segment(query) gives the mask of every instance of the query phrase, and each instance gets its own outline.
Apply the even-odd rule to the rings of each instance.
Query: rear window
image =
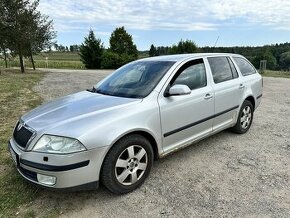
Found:
[[[250,75],[256,73],[256,71],[254,67],[246,60],[243,58],[237,57],[233,57],[234,60],[238,67],[239,67],[240,71],[244,77],[245,76]]]

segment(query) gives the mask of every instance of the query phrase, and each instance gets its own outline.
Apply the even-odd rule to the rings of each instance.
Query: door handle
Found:
[[[240,84],[239,87],[239,89],[244,89],[246,87],[242,84]]]
[[[205,99],[207,100],[212,98],[214,96],[209,93],[207,93],[204,98]]]

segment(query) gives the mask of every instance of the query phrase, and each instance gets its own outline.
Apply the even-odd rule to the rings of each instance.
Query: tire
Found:
[[[233,128],[232,127],[232,131],[239,134],[243,134],[247,132],[251,126],[253,120],[254,110],[253,106],[251,102],[247,100],[245,100],[242,105],[238,116],[237,122]]]
[[[141,186],[150,173],[151,168],[153,164],[153,150],[151,145],[149,141],[144,137],[140,135],[135,134],[126,136],[115,143],[106,156],[103,163],[101,173],[101,179],[102,183],[107,189],[116,194],[123,194],[128,193],[132,191]]]

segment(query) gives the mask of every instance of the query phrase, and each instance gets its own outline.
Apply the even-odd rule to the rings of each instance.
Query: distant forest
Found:
[[[267,60],[267,69],[274,70],[290,70],[290,43],[285,43],[270,45],[261,46],[253,47],[249,46],[241,47],[237,46],[233,47],[197,47],[195,43],[189,40],[185,41],[181,40],[178,44],[170,47],[166,46],[154,47],[156,46],[152,45],[149,51],[149,56],[155,56],[171,54],[190,53],[235,53],[240,54],[244,56],[252,62],[254,66],[258,69],[260,66],[260,60]]]

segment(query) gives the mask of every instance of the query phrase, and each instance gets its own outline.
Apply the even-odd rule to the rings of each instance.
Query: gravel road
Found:
[[[117,196],[110,193],[104,188],[95,191],[75,193],[56,193],[43,190],[34,207],[40,211],[42,207],[47,205],[60,211],[63,217],[190,217],[290,217],[290,83],[290,79],[274,78],[264,78],[264,93],[261,104],[255,113],[253,124],[249,132],[243,135],[239,135],[226,131],[222,132],[160,160],[154,162],[153,168],[149,177],[141,188],[127,195]],[[59,70],[48,74],[35,89],[46,101],[50,100],[56,97],[79,91],[91,86],[111,71],[65,71]]]

